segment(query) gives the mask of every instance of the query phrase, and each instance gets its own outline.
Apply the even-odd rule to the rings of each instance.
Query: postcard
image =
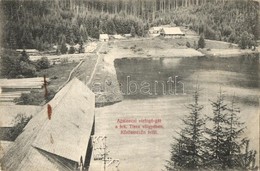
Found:
[[[179,171],[214,171],[259,170],[259,90],[260,0],[73,0],[0,0],[0,7],[0,123],[0,171]]]

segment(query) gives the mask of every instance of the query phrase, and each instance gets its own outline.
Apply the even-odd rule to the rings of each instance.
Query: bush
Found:
[[[55,91],[53,90],[49,90],[48,93],[47,97],[45,97],[44,92],[40,91],[36,91],[34,90],[29,93],[22,93],[20,97],[19,98],[15,98],[14,101],[16,104],[21,105],[38,105],[42,104],[46,99],[46,102],[50,101],[54,96],[55,95]]]
[[[72,45],[69,49],[68,53],[70,54],[74,54],[75,53],[75,49]]]
[[[187,48],[190,48],[191,46],[189,42],[186,43]]]
[[[26,62],[22,61],[17,65],[19,65],[19,69],[18,72],[25,77],[34,77],[36,76],[35,72],[36,74],[36,69],[35,65],[34,65],[31,63]]]
[[[47,57],[42,57],[42,58],[36,61],[36,64],[37,68],[42,69],[46,69],[50,67],[50,63]]]
[[[82,44],[81,46],[80,44],[79,50],[78,48],[78,53],[85,53],[85,49]]]
[[[62,58],[60,62],[62,63],[60,64],[67,64],[69,62],[68,58]]]
[[[239,44],[238,44],[241,49],[251,48],[251,47],[255,45],[254,40],[254,36],[245,31],[245,33],[244,31],[239,41]]]
[[[13,121],[14,122],[14,126],[10,129],[8,133],[8,137],[13,141],[22,133],[23,129],[31,119],[33,117],[31,116],[26,116],[23,114],[17,114],[17,115]]]

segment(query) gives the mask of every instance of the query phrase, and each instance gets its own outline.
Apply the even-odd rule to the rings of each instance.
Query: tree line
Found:
[[[3,0],[0,5],[4,16],[2,27],[3,33],[2,44],[4,47],[13,49],[20,48],[35,48],[39,50],[46,50],[52,48],[52,45],[60,45],[64,41],[69,44],[79,43],[82,39],[85,43],[90,38],[98,39],[100,33],[117,34],[128,34],[131,32],[138,36],[145,36],[150,27],[166,24],[174,24],[178,26],[186,26],[200,34],[204,34],[206,39],[221,40],[236,43],[242,42],[242,36],[246,43],[243,48],[252,47],[259,36],[258,33],[259,26],[258,21],[258,12],[259,4],[251,0],[238,0],[234,1],[220,0],[124,0],[71,0],[59,1],[61,0],[47,1],[42,0],[38,1],[30,0],[13,1]]]
[[[167,161],[166,168],[168,171],[181,170],[257,170],[259,166],[256,166],[256,150],[249,150],[249,144],[250,140],[248,138],[242,137],[245,129],[244,123],[239,120],[238,114],[240,111],[235,102],[234,97],[228,104],[222,91],[220,91],[216,101],[210,101],[212,108],[212,114],[207,114],[205,118],[202,115],[202,110],[204,106],[199,103],[199,89],[197,88],[194,93],[193,98],[193,102],[187,106],[190,112],[189,114],[184,116],[182,120],[183,126],[174,138],[174,142],[171,147],[171,155],[170,160]]]
[[[31,61],[29,57],[29,56],[25,50],[23,50],[20,54],[15,51],[11,50],[4,50],[0,52],[1,58],[1,62],[0,60],[1,67],[0,72],[1,70],[1,75],[6,77],[9,78],[26,78],[35,77],[37,72],[43,69],[46,69],[50,67],[50,63],[46,56],[41,58],[36,61]]]

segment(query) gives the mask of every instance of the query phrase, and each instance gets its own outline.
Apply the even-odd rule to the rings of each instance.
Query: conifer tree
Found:
[[[16,37],[14,32],[10,32],[10,41],[9,45],[10,49],[16,49],[17,48],[17,44]]]
[[[213,124],[213,128],[206,128],[206,133],[207,133],[209,137],[207,141],[206,148],[207,146],[207,159],[206,166],[212,167],[218,170],[223,169],[227,166],[226,165],[225,161],[226,157],[225,157],[227,149],[226,144],[226,140],[228,133],[228,128],[226,122],[227,122],[228,106],[224,101],[224,96],[220,89],[219,95],[216,101],[211,101],[211,104],[213,112],[213,116],[206,118]]]
[[[82,37],[83,41],[86,41],[88,38],[88,33],[86,29],[83,25],[80,25],[80,36]]]
[[[113,20],[108,20],[107,23],[107,34],[116,34],[116,28],[114,23]]]
[[[231,102],[231,103],[231,104],[228,110],[229,110],[229,112],[227,116],[227,119],[226,124],[228,125],[227,130],[227,138],[225,143],[227,148],[226,151],[224,163],[225,166],[227,166],[232,169],[236,167],[236,161],[235,161],[237,157],[240,152],[241,141],[240,138],[241,135],[244,131],[245,127],[244,126],[243,127],[244,123],[240,122],[238,117],[237,114],[238,113],[240,112],[240,109],[236,107],[234,99],[234,96]]]
[[[132,24],[130,33],[132,37],[135,37],[136,35],[136,31],[134,25],[133,26]]]
[[[193,97],[194,101],[194,103],[188,105],[187,107],[190,111],[189,115],[186,115],[184,119],[182,119],[183,123],[185,126],[181,131],[179,134],[180,136],[179,138],[175,138],[177,144],[173,144],[172,147],[171,156],[170,161],[167,161],[166,169],[169,170],[196,170],[202,167],[203,167],[203,144],[204,140],[203,135],[203,129],[204,121],[201,117],[201,111],[203,108],[203,106],[199,104],[199,92],[198,88],[197,88],[194,93]]]
[[[198,41],[198,48],[204,48],[205,46],[205,42],[204,37],[205,36],[201,35]]]
[[[256,150],[249,150],[249,144],[250,140],[246,139],[243,139],[242,142],[242,148],[243,148],[245,152],[243,153],[241,149],[241,151],[237,157],[235,162],[236,164],[236,168],[242,170],[258,170],[258,166],[256,166],[256,154],[257,154]]]
[[[62,54],[66,54],[68,50],[68,49],[65,42],[63,40],[60,47],[60,51]]]
[[[78,50],[78,53],[84,53],[85,52],[85,48],[82,46],[84,45],[83,38],[81,36],[80,39],[79,44],[80,46]]]

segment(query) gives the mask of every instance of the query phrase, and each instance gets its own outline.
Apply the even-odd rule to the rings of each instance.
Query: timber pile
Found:
[[[37,78],[32,78],[14,79],[0,79],[0,102],[13,102],[14,99],[18,97],[23,93],[29,93],[31,89],[40,89],[43,87],[44,81],[43,77],[35,77]],[[46,81],[49,82],[49,78],[46,78]]]
[[[0,79],[0,86],[3,90],[4,88],[8,89],[11,88],[16,89],[14,88],[25,89],[37,89],[42,88],[44,81],[43,77],[34,77],[36,78],[31,78],[15,79]],[[49,82],[49,78],[46,78],[46,81]]]

